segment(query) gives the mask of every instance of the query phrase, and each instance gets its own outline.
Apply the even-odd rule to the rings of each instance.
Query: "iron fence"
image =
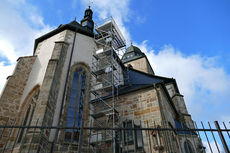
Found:
[[[192,127],[182,125],[175,128],[161,124],[161,126],[155,124],[149,128],[148,123],[144,126],[118,127],[114,128],[106,127],[74,127],[52,126],[38,126],[38,119],[34,125],[25,126],[25,125],[16,123],[16,119],[13,120],[7,119],[4,124],[0,124],[0,152],[4,153],[7,152],[57,152],[89,152],[91,153],[108,152],[131,153],[129,152],[153,153],[157,152],[159,153],[164,152],[169,153],[173,152],[178,153],[202,152],[215,153],[229,153],[230,143],[230,123],[214,121],[216,122],[194,122]],[[106,140],[102,140],[104,136]]]

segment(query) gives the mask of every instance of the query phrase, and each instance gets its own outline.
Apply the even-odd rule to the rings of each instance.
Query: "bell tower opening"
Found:
[[[89,30],[93,32],[94,27],[94,23],[92,19],[93,13],[93,12],[90,7],[90,6],[85,10],[84,17],[81,21],[81,25],[84,27],[85,27]]]

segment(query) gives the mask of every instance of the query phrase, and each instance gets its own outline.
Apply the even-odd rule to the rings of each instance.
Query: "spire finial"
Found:
[[[132,40],[130,42],[132,47],[133,43]]]
[[[74,17],[74,21],[76,21],[76,17]]]
[[[90,0],[89,1],[88,7],[90,10],[91,6],[91,3],[94,3]]]

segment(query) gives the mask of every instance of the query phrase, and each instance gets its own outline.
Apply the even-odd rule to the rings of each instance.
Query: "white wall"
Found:
[[[71,66],[75,63],[79,62],[83,62],[89,65],[90,67],[92,59],[92,53],[95,46],[96,48],[93,38],[77,33],[76,36],[75,41],[73,54],[72,59]],[[69,43],[69,45],[68,49],[64,66],[61,77],[61,79],[57,101],[54,116],[53,123],[52,125],[57,127],[60,114],[61,107],[64,90],[67,74],[68,67],[70,58],[71,52],[73,45],[72,46],[74,39],[74,32],[68,30],[65,37],[65,41]],[[56,130],[51,130],[50,138],[49,139],[50,141],[54,140],[56,132]]]
[[[35,54],[37,57],[33,65],[32,70],[30,74],[21,99],[20,104],[21,106],[29,92],[33,89],[34,86],[38,84],[41,85],[43,81],[46,70],[49,60],[51,57],[55,43],[55,41],[64,41],[64,38],[66,31],[61,32],[39,43],[36,49]]]
[[[75,42],[75,46],[73,54],[73,57],[71,65],[74,65],[74,63],[79,62],[84,62],[88,64],[90,66],[91,66],[92,60],[92,54],[96,45],[94,42],[94,39],[84,35],[77,33]]]

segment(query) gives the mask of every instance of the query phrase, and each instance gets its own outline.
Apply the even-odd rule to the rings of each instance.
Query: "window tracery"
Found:
[[[70,91],[68,97],[68,106],[67,111],[66,126],[69,127],[74,127],[79,129],[77,129],[71,130],[73,129],[67,129],[65,132],[65,140],[70,140],[77,141],[79,140],[80,130],[80,129],[82,125],[83,115],[83,111],[86,95],[86,91],[85,93],[86,87],[87,73],[86,69],[80,66],[78,66],[73,72],[71,80]]]

